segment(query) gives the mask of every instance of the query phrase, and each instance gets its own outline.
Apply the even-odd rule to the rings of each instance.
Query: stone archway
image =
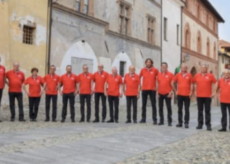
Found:
[[[62,75],[63,73],[64,75],[65,71],[66,65],[72,65],[73,69],[73,73],[78,74],[82,72],[82,66],[85,64],[87,64],[91,73],[95,72],[97,69],[98,62],[95,54],[93,50],[89,44],[87,42],[83,41],[79,41],[75,43],[67,50],[62,60],[60,69]]]

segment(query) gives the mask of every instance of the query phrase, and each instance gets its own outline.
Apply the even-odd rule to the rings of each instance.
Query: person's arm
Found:
[[[23,84],[23,89],[27,96],[29,96],[29,94],[26,87],[26,84]]]
[[[177,93],[177,91],[175,85],[175,81],[172,81],[171,84],[172,88],[175,93]]]
[[[194,86],[191,82],[190,89],[190,95],[189,93],[190,99],[193,95],[194,89]]]
[[[215,88],[212,94],[212,98],[214,98],[215,97],[218,90],[218,83],[216,83],[218,82],[214,83],[214,88]]]
[[[41,90],[40,94],[42,97],[42,95],[45,89],[46,85],[46,84],[44,80],[44,79],[41,78],[41,84],[40,82]]]
[[[76,76],[75,78],[76,86],[76,90],[74,94],[75,96],[79,93],[79,89],[80,85],[79,87],[80,83],[79,76]]]
[[[105,82],[104,89],[104,95],[107,96],[107,86],[108,86],[107,82]]]
[[[62,93],[61,86],[62,88],[62,83],[60,82],[59,81],[58,86],[59,93],[62,97],[63,94]]]

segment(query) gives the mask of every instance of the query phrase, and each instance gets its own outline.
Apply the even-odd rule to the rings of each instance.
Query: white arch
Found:
[[[132,64],[132,63],[128,55],[124,52],[120,52],[115,58],[113,62],[112,67],[115,67],[119,70],[120,61],[122,61],[126,62],[125,73],[129,72],[128,71],[129,66],[133,65]]]
[[[90,45],[86,42],[79,41],[77,42],[71,46],[65,54],[61,63],[61,74],[64,74],[65,72],[66,65],[71,65],[71,58],[74,57],[84,59],[90,59],[94,62],[93,63],[92,73],[96,71],[97,69],[98,62],[95,54],[93,50]]]

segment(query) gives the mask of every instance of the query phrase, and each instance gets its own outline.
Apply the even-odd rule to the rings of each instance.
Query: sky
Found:
[[[220,23],[219,26],[219,38],[227,41],[230,42],[230,0],[209,0],[212,4],[222,17],[225,21],[225,23]]]

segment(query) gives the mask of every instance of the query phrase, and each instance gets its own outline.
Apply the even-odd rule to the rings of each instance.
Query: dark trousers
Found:
[[[52,120],[56,120],[57,112],[57,95],[50,95],[46,94],[45,100],[46,108],[46,120],[49,120],[50,118],[50,104],[52,98]]]
[[[117,96],[108,96],[108,99],[110,111],[110,120],[115,121],[113,120],[118,121],[119,119],[119,97]],[[115,112],[113,109],[115,106]]]
[[[67,112],[67,110],[68,100],[70,105],[71,120],[74,120],[75,118],[75,106],[74,108],[75,102],[75,97],[74,93],[71,93],[67,94],[63,94],[63,102],[62,115],[62,119],[65,120],[66,118]]]
[[[136,121],[137,119],[137,96],[128,96],[126,97],[127,103],[127,120],[130,121],[131,121],[131,106],[133,106],[133,121]]]
[[[29,97],[29,115],[30,119],[34,119],[33,120],[37,118],[38,110],[39,109],[40,97]]]
[[[211,126],[211,98],[202,98],[198,97],[197,99],[198,109],[198,124],[202,126],[204,122],[203,119],[203,111],[205,107],[205,122],[206,126]]]
[[[3,89],[0,89],[0,122],[2,118],[1,117],[1,102]]]
[[[21,92],[9,92],[10,107],[11,113],[11,119],[15,119],[15,99],[17,99],[19,110],[19,120],[25,119],[24,118],[23,103],[23,96]]]
[[[2,97],[3,89],[0,89],[0,107],[1,105],[1,101]]]
[[[152,108],[152,117],[153,121],[157,121],[157,116],[156,101],[156,91],[149,90],[146,90],[142,91],[142,120],[146,121],[146,108],[148,96],[150,97],[151,104]]]
[[[84,121],[85,119],[85,103],[86,101],[87,109],[87,121],[89,121],[91,117],[91,95],[89,94],[80,94],[80,104],[81,116],[81,120]]]
[[[225,129],[227,128],[227,111],[228,109],[229,119],[229,123],[230,121],[230,103],[221,103],[221,108],[222,116],[221,120],[222,128]],[[230,124],[229,127],[230,129]]]
[[[169,95],[167,94],[163,95],[159,94],[159,111],[160,119],[160,123],[164,123],[164,113],[163,109],[164,101],[165,99],[167,109],[167,113],[168,123],[171,123],[172,121],[172,111],[171,102],[171,98],[167,96]]]
[[[189,123],[190,115],[189,106],[190,108],[190,97],[188,96],[182,96],[178,95],[177,97],[178,103],[177,101],[178,105],[178,120],[179,124],[182,124],[183,122],[183,104],[184,106],[185,112],[184,119],[184,123],[187,124]]]
[[[99,114],[99,105],[100,99],[101,97],[102,107],[102,120],[105,120],[106,118],[106,111],[107,113],[106,104],[106,95],[105,97],[104,93],[95,93],[94,97],[95,99],[95,119],[98,120],[100,119]]]

